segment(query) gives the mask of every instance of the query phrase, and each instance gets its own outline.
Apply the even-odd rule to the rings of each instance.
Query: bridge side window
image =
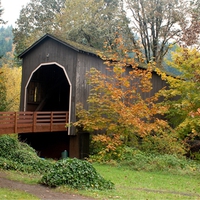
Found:
[[[41,100],[41,88],[39,83],[37,82],[30,82],[28,88],[28,102],[31,103],[39,103]]]

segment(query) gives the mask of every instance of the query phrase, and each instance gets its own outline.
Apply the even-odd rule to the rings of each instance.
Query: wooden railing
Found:
[[[67,122],[68,124],[68,119],[69,113],[60,111],[61,112],[55,111],[57,112],[43,112],[39,111],[41,112],[0,112],[0,134],[19,133],[41,132],[48,132],[63,131],[67,131],[66,124]]]

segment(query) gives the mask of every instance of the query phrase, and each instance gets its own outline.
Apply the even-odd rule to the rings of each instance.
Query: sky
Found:
[[[0,0],[1,1],[1,5],[4,10],[4,14],[1,16],[4,21],[8,21],[6,25],[10,25],[15,26],[15,22],[19,17],[20,11],[23,5],[26,6],[26,4],[30,2],[30,0]]]

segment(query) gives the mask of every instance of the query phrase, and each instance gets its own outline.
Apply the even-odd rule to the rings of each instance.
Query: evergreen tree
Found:
[[[13,29],[14,39],[14,44],[16,44],[16,54],[20,54],[21,53],[28,47],[38,39],[42,36],[47,33],[51,33],[58,28],[56,23],[55,22],[56,16],[57,14],[61,14],[61,8],[63,8],[65,0],[31,0],[27,5],[27,6],[21,9],[19,18],[16,22],[17,27]]]
[[[13,37],[12,30],[12,26],[9,26],[5,28],[2,26],[0,29],[0,54],[1,58],[3,55],[4,57],[7,52],[11,52],[12,50]]]
[[[0,1],[0,24],[5,24],[6,23],[1,17],[3,13],[4,10],[1,5],[1,0]]]

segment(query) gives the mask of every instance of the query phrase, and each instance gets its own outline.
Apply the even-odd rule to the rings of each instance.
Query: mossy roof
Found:
[[[98,56],[97,54],[98,50],[94,48],[81,44],[77,43],[76,42],[57,37],[50,34],[45,34],[45,35],[35,42],[29,47],[18,56],[19,58],[23,58],[23,56],[36,46],[45,39],[48,38],[50,38],[70,48],[78,52],[80,52],[93,55],[94,56]]]

